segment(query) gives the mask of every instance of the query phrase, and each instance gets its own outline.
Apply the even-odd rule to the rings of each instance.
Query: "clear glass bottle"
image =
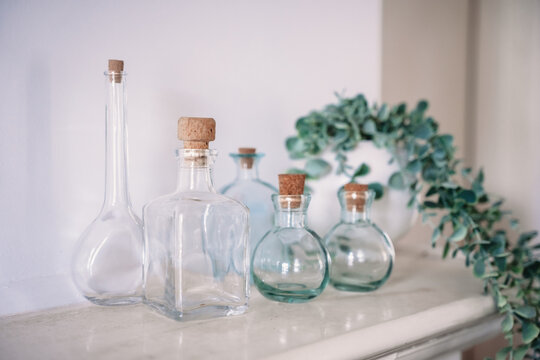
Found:
[[[237,166],[237,175],[235,180],[221,190],[222,194],[229,196],[245,204],[250,209],[250,247],[252,251],[265,233],[273,226],[274,214],[274,210],[271,195],[278,192],[276,188],[267,182],[260,180],[258,170],[258,165],[264,154],[256,152],[256,148],[239,148],[237,153],[230,154]]]
[[[215,192],[213,184],[212,167],[217,154],[215,150],[208,150],[208,142],[215,139],[215,121],[210,118],[180,118],[179,123],[179,139],[184,141],[184,147],[178,150],[178,184],[175,192],[152,201],[143,207],[145,238],[144,302],[166,316],[178,320],[188,320],[241,314],[247,310],[249,294],[249,211],[242,203]]]
[[[302,195],[304,185],[305,175],[289,174],[279,176],[280,184],[280,195],[276,194],[272,195],[275,211],[275,225],[260,241],[253,253],[252,262],[252,276],[255,284],[262,295],[269,299],[282,302],[295,303],[305,302],[314,298],[321,294],[329,280],[329,255],[318,235],[307,227],[306,220],[306,213],[310,199],[310,195]]]
[[[367,185],[348,183],[338,193],[341,206],[341,221],[333,227],[324,239],[332,260],[330,272],[330,283],[339,290],[363,292],[376,290],[385,283],[390,276],[394,264],[395,254],[392,242],[389,236],[370,220],[370,210],[374,195],[373,191],[368,189]]]
[[[95,220],[91,223],[80,237],[72,259],[72,275],[75,284],[85,298],[99,305],[120,305],[140,302],[142,297],[143,253],[143,238],[142,223],[132,210],[127,181],[127,134],[125,114],[126,92],[126,74],[123,70],[123,62],[119,60],[109,60],[109,71],[105,72],[108,98],[106,108],[106,165],[105,198],[101,211]]]

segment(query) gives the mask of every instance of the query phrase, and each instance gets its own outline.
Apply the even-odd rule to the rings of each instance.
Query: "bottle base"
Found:
[[[336,289],[341,291],[356,292],[371,292],[376,290],[379,289],[382,284],[381,282],[369,283],[364,284],[360,285],[356,284],[348,284],[337,282],[333,282],[331,281],[332,286]]]
[[[144,300],[143,302],[148,306],[162,315],[177,321],[181,321],[202,320],[221,317],[240,315],[246,312],[248,308],[247,304],[234,306],[226,305],[216,305],[212,306],[206,305],[184,312],[173,309],[160,303],[157,303],[152,301]]]
[[[117,297],[103,298],[89,297],[85,296],[86,299],[95,304],[101,306],[117,306],[130,305],[137,304],[142,302],[142,298],[137,296],[125,297]]]
[[[286,303],[302,303],[307,302],[319,296],[322,292],[323,288],[312,289],[308,288],[303,284],[287,283],[280,283],[276,284],[276,287],[270,286],[262,282],[256,278],[255,282],[260,293],[265,297],[271,300]]]

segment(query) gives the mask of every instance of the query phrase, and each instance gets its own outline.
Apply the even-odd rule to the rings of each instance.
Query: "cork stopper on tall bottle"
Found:
[[[365,207],[366,199],[366,193],[368,190],[368,185],[365,184],[349,183],[344,186],[346,206],[348,211],[352,211],[363,212]]]
[[[122,60],[117,60],[112,59],[108,60],[108,68],[109,74],[110,72],[109,78],[112,83],[113,79],[115,83],[120,83],[122,79],[122,73],[124,69],[124,61]]]
[[[240,164],[242,168],[251,169],[253,166],[254,162],[254,158],[251,156],[247,156],[245,157],[241,157],[240,160]],[[242,148],[238,148],[238,153],[244,155],[252,155],[256,154],[256,148],[240,147]]]
[[[291,208],[296,208],[300,207],[301,203],[301,199],[300,195],[304,194],[305,174],[278,174],[279,186],[279,194],[282,195],[289,196],[289,199],[285,199],[280,202],[281,207],[284,208],[290,207]]]
[[[184,141],[184,149],[208,149],[210,141],[215,141],[215,133],[216,123],[213,118],[191,117],[181,117],[178,122],[178,139]]]

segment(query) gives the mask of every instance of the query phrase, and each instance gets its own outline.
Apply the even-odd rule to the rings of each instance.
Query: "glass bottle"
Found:
[[[72,274],[74,282],[85,298],[99,305],[120,305],[140,302],[142,296],[143,246],[142,223],[132,209],[127,182],[127,133],[125,113],[126,93],[126,74],[123,70],[123,60],[109,60],[109,70],[105,73],[108,98],[106,108],[106,157],[105,196],[102,208],[98,216],[86,229],[79,239],[72,261]]]
[[[395,254],[392,242],[388,235],[370,220],[370,210],[374,195],[373,190],[368,190],[368,185],[348,183],[338,193],[341,206],[341,221],[333,227],[325,237],[325,242],[332,260],[330,272],[330,283],[339,290],[364,292],[376,290],[386,282],[390,275],[394,264]]]
[[[276,194],[272,195],[275,211],[275,225],[260,241],[253,253],[252,262],[252,276],[255,284],[262,295],[269,299],[282,302],[295,303],[305,302],[314,298],[321,294],[329,281],[329,266],[330,258],[319,236],[307,227],[306,220],[306,213],[310,199],[310,195],[303,195],[305,175],[295,174],[279,175],[280,189],[280,195]]]
[[[274,217],[273,204],[271,198],[272,194],[277,193],[277,189],[270,184],[260,180],[258,172],[258,163],[265,154],[257,153],[255,148],[239,148],[237,153],[231,153],[230,155],[234,160],[237,166],[237,175],[235,180],[221,190],[222,194],[229,196],[245,204],[250,209],[250,247],[252,251],[265,233],[272,227]]]
[[[144,302],[174,320],[188,320],[241,314],[247,310],[249,294],[249,212],[244,204],[215,192],[212,177],[212,168],[217,152],[208,148],[208,142],[215,139],[215,121],[210,118],[179,118],[178,138],[184,141],[184,147],[177,150],[178,160],[178,184],[175,192],[152,201],[143,207],[145,238]]]

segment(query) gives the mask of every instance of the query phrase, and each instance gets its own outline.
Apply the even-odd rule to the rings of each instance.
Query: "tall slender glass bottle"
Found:
[[[371,222],[370,213],[374,192],[368,189],[367,185],[352,183],[348,183],[338,193],[341,206],[341,221],[333,227],[325,237],[325,243],[331,256],[332,262],[330,273],[330,283],[339,290],[364,292],[376,290],[386,282],[390,275],[393,267],[395,255],[393,244],[388,235],[375,224]]]
[[[252,262],[252,276],[255,284],[262,295],[271,300],[292,303],[299,303],[308,301],[320,295],[329,282],[329,266],[330,258],[319,236],[307,227],[306,220],[306,213],[310,199],[310,195],[303,195],[305,175],[295,174],[283,174],[279,176],[280,193],[272,196],[275,208],[275,226],[261,239],[253,253]]]
[[[142,223],[132,210],[127,181],[127,134],[125,114],[126,92],[126,74],[123,70],[123,60],[109,60],[109,69],[105,73],[108,98],[106,108],[106,174],[104,203],[98,216],[87,228],[81,236],[75,250],[72,263],[72,276],[77,287],[88,300],[100,305],[120,305],[140,302],[142,295],[142,276],[143,242]]]
[[[258,170],[258,165],[264,154],[256,152],[256,148],[239,148],[237,153],[230,154],[237,166],[237,175],[235,180],[221,190],[222,194],[229,196],[245,204],[250,209],[250,247],[252,251],[265,233],[270,230],[273,224],[274,214],[273,204],[271,199],[271,195],[278,192],[276,188],[268,183],[260,180]]]
[[[152,201],[143,208],[145,240],[144,302],[163,314],[176,320],[188,320],[241,314],[247,310],[249,294],[249,211],[242,203],[218,193],[214,189],[211,168],[218,152],[208,149],[208,142],[215,140],[215,121],[210,118],[181,118],[179,122],[178,137],[184,141],[184,147],[179,149],[178,185],[175,192]]]

